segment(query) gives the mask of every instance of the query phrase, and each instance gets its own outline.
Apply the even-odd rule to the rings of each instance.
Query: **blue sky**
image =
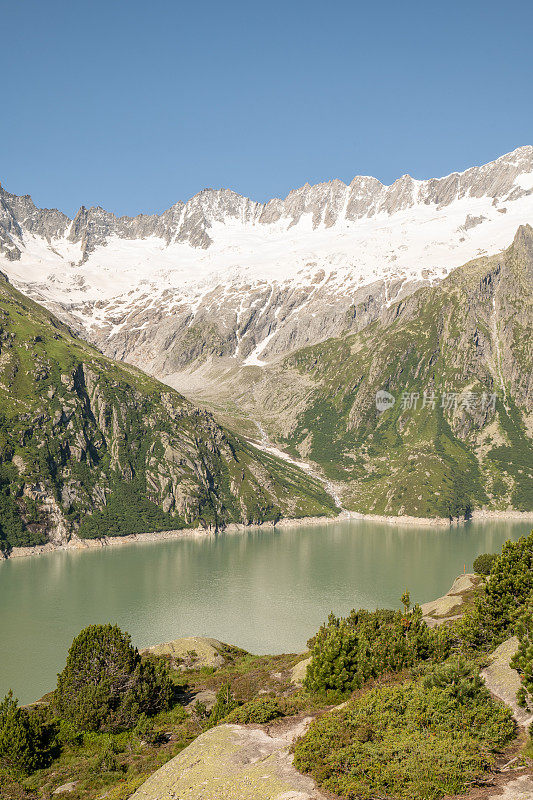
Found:
[[[276,2],[182,2],[122,0],[0,0],[1,48],[0,181],[10,192],[31,194],[38,205],[58,208],[72,215],[80,205],[101,205],[119,214],[156,213],[206,187],[227,187],[258,200],[284,195],[293,187],[337,177],[349,182],[355,174],[372,174],[387,184],[406,172],[418,178],[437,176],[494,159],[520,145],[533,143],[533,124],[531,39],[533,4],[526,0],[442,2]]]

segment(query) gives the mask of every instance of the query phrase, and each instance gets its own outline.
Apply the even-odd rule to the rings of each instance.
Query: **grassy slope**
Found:
[[[80,535],[93,536],[175,528],[199,524],[221,526],[233,521],[256,522],[287,516],[330,514],[335,505],[320,485],[296,469],[258,451],[214,422],[211,416],[194,408],[182,396],[132,367],[112,361],[76,337],[52,315],[0,279],[0,544],[4,549],[14,545],[42,543],[62,525],[67,531],[79,528]]]

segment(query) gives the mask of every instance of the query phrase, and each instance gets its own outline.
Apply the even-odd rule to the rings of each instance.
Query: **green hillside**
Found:
[[[15,546],[67,541],[70,536],[94,537],[195,526],[223,527],[230,522],[258,523],[280,517],[331,514],[335,505],[321,485],[297,469],[252,448],[246,442],[218,425],[209,413],[198,410],[177,393],[130,366],[114,362],[77,338],[49,312],[17,292],[2,276],[0,286],[0,548],[5,551]]]

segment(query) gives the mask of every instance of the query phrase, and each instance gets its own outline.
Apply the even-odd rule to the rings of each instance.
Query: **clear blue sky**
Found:
[[[419,178],[441,175],[492,159],[523,144],[533,143],[532,56],[533,5],[529,0],[498,2],[473,0],[350,2],[204,0],[196,3],[177,0],[0,0],[1,50],[0,181],[10,192],[31,194],[38,205],[56,207],[72,215],[80,205],[101,205],[119,214],[158,212],[206,187],[227,187],[258,200],[284,195],[293,187],[337,177],[349,182],[355,174],[372,174],[388,184],[405,172]]]

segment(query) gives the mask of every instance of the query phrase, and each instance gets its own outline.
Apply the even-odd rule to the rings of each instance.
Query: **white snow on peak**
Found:
[[[58,237],[48,240],[24,229],[22,240],[14,240],[21,251],[20,260],[11,261],[0,254],[0,267],[16,286],[51,305],[61,304],[77,316],[86,329],[108,326],[109,336],[121,331],[124,322],[112,323],[115,314],[151,307],[169,313],[186,303],[193,317],[207,295],[217,287],[234,294],[259,286],[315,286],[318,272],[334,293],[348,295],[358,288],[381,279],[414,281],[439,279],[458,266],[478,256],[497,252],[510,245],[519,224],[533,223],[533,147],[523,147],[491,164],[447,177],[473,174],[473,186],[501,164],[504,171],[511,164],[526,165],[503,194],[465,191],[443,201],[427,199],[434,181],[419,181],[405,175],[388,188],[372,177],[358,177],[348,186],[340,181],[294,190],[285,201],[271,201],[266,207],[228,191],[205,190],[190,201],[193,206],[206,204],[207,235],[212,242],[206,247],[191,246],[189,241],[152,235],[141,238],[125,238],[113,231],[83,259],[82,242],[71,243],[72,224]],[[245,363],[262,364],[261,355],[276,330],[266,333]],[[370,197],[368,210],[357,218],[348,216],[349,204]],[[273,214],[271,222],[259,218],[275,203],[283,205],[283,212]],[[175,204],[178,231],[189,205]],[[337,203],[335,222],[328,221],[328,203]],[[299,195],[311,207],[298,212]],[[224,202],[230,203],[226,214]]]

